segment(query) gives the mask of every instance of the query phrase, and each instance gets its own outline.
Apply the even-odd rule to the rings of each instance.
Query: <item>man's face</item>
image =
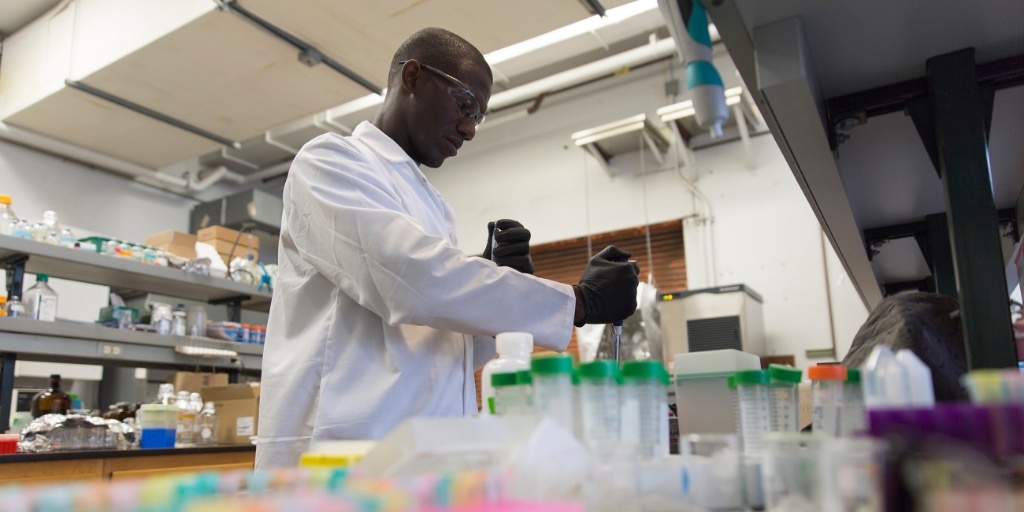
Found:
[[[456,155],[462,144],[475,136],[477,123],[481,121],[490,97],[491,81],[486,69],[471,61],[465,61],[456,69],[443,69],[434,67],[431,63],[419,63],[417,74],[418,83],[415,95],[415,106],[410,117],[410,157],[421,164],[433,168],[439,167],[445,159]]]

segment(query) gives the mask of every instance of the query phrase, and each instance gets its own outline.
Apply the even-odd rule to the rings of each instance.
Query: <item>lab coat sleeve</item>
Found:
[[[292,243],[305,261],[358,303],[381,317],[388,325],[413,324],[467,334],[492,336],[500,332],[521,331],[533,333],[537,345],[563,352],[570,340],[576,299],[569,286],[497,266],[478,257],[469,257],[442,237],[430,235],[406,209],[387,170],[379,162],[370,160],[349,139],[319,139],[308,144],[292,163],[285,192],[286,223],[282,235],[282,244]]]
[[[473,336],[473,342],[474,346],[473,351],[473,365],[474,370],[479,370],[489,361],[493,359],[497,355],[496,348],[496,341],[494,337],[488,336]]]

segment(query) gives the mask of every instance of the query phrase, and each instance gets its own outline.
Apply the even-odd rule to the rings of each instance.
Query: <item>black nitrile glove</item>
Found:
[[[627,261],[632,253],[621,250],[614,246],[608,246],[590,260],[578,284],[583,300],[585,313],[583,323],[593,324],[612,323],[622,320],[632,315],[636,311],[639,267],[636,263]]]
[[[493,261],[496,265],[511,267],[522,273],[534,274],[534,267],[529,250],[530,231],[525,228],[518,221],[505,219],[488,223],[488,233],[487,245],[482,257]]]

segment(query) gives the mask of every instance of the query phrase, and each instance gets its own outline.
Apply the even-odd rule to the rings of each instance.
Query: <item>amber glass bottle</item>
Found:
[[[43,415],[51,413],[62,414],[67,414],[71,407],[71,397],[61,390],[61,376],[53,373],[50,377],[50,385],[47,391],[36,394],[31,401],[31,410],[33,418],[37,418]]]

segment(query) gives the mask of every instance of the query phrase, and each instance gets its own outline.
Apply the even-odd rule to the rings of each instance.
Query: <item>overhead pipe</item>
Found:
[[[228,171],[227,167],[221,166],[213,170],[200,177],[201,172],[190,173],[187,188],[191,191],[202,191],[208,188],[215,183],[219,181],[225,176]]]
[[[27,130],[0,122],[0,139],[37,149],[73,160],[131,176],[149,176],[155,173],[155,170],[106,155],[93,150],[65,142]]]

